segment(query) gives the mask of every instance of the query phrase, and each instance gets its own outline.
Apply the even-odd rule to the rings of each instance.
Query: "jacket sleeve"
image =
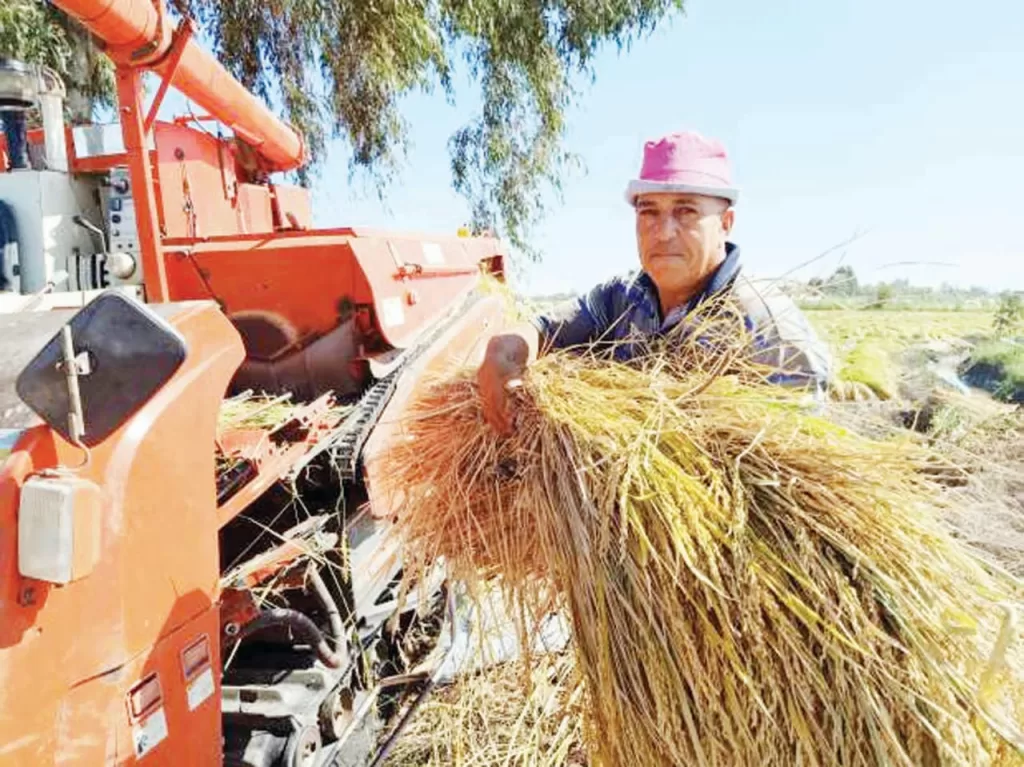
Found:
[[[819,337],[804,314],[788,296],[773,290],[761,291],[748,286],[745,307],[753,335],[753,361],[769,369],[767,378],[770,383],[786,386],[814,388],[819,395],[824,396],[834,377],[833,361],[828,346]]]
[[[534,325],[540,333],[542,349],[560,349],[591,344],[600,340],[610,327],[611,306],[613,302],[615,285],[610,282],[598,285],[582,296],[566,301],[534,319]]]

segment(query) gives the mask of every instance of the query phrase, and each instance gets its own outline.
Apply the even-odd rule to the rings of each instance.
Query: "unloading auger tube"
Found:
[[[301,135],[275,115],[193,39],[188,40],[176,68],[168,55],[171,45],[171,23],[162,0],[55,0],[54,4],[79,21],[106,45],[106,54],[120,67],[142,67],[164,74],[172,68],[171,85],[229,128],[239,137],[256,149],[266,162],[268,171],[288,171],[304,165],[306,154]]]

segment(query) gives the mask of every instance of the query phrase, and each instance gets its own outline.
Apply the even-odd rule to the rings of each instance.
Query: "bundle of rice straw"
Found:
[[[796,395],[724,376],[709,380],[655,353],[636,367],[610,363],[595,355],[558,352],[533,364],[517,397],[517,428],[513,437],[500,437],[484,424],[472,370],[427,385],[404,426],[406,438],[385,457],[406,544],[405,567],[411,577],[441,556],[460,580],[481,582],[498,577],[522,614],[562,609],[572,618],[575,658],[586,688],[586,739],[593,763],[605,765],[1003,765],[1024,763],[1022,653],[1010,620],[1024,593],[1021,582],[978,558],[941,526],[938,491],[920,468],[927,460],[908,444],[870,441],[807,412]],[[691,370],[724,369],[718,364],[694,364]]]

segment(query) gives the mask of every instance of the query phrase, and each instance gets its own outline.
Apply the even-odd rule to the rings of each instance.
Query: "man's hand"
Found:
[[[503,435],[513,432],[514,417],[509,391],[523,376],[530,361],[536,357],[537,331],[528,325],[524,330],[492,337],[488,345],[483,362],[477,376],[484,416],[490,426]]]

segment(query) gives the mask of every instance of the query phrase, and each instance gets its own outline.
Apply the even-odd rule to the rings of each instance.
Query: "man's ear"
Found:
[[[722,215],[722,223],[723,229],[726,235],[730,234],[734,224],[735,216],[735,212],[733,208],[728,208]]]

